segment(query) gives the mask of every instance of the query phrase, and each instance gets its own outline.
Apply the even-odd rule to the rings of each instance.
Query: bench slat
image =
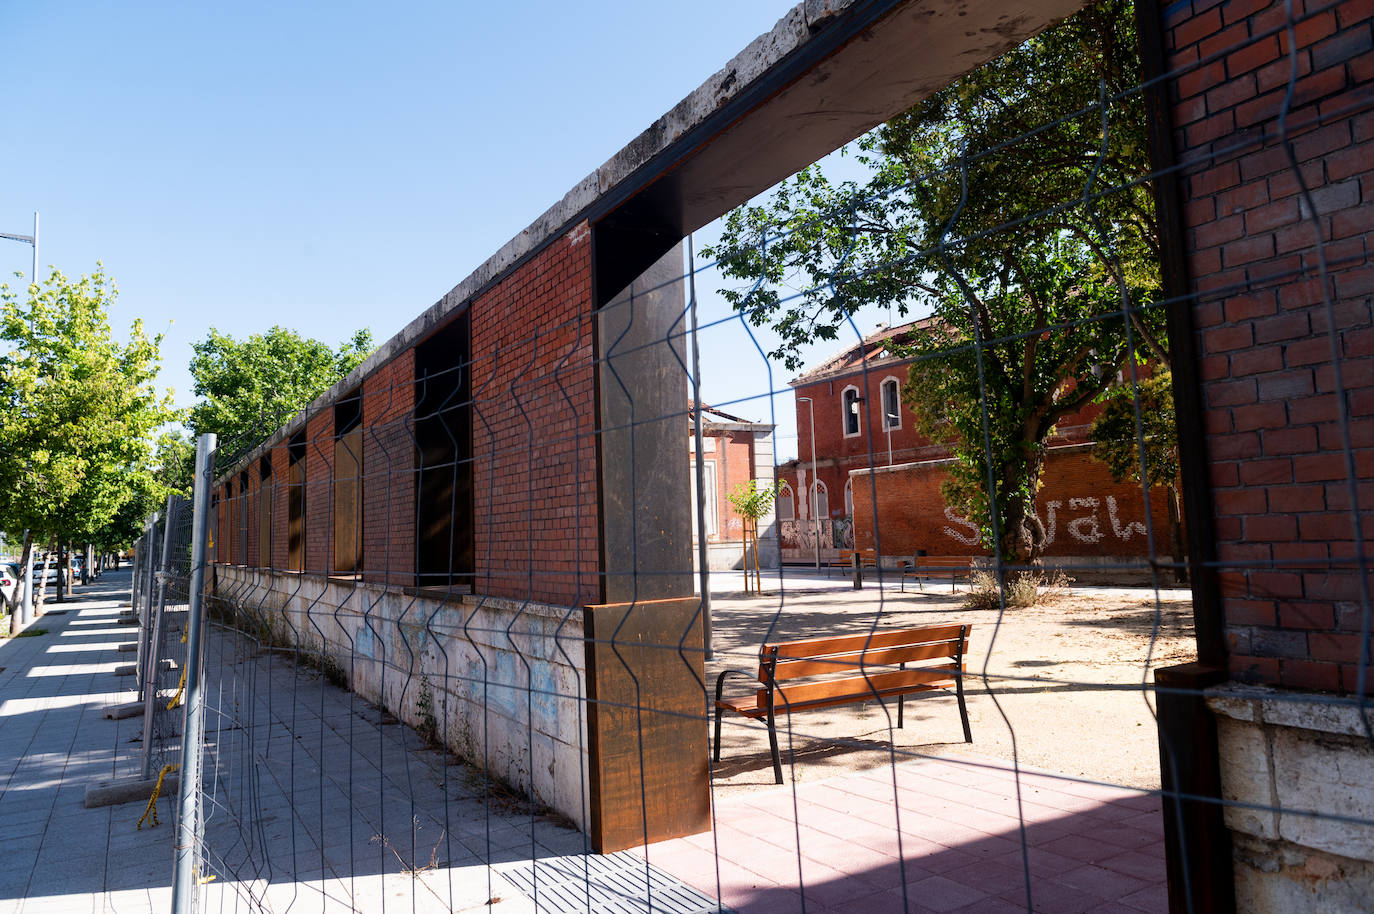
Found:
[[[960,650],[960,643],[957,639],[929,644],[907,645],[883,649],[854,652],[823,657],[783,659],[776,666],[774,677],[777,681],[815,675],[848,673],[855,670],[866,669],[872,673],[881,672],[886,668],[894,668],[901,663],[955,656]]]
[[[860,696],[843,696],[800,703],[795,701],[785,706],[780,704],[775,707],[775,715],[780,716],[787,713],[795,713],[824,708],[878,700],[878,698],[891,699],[906,695],[930,691],[938,691],[944,687],[939,684],[924,684],[883,691],[879,694],[867,693]],[[754,712],[750,711],[747,715],[760,720],[766,717],[766,707]]]
[[[791,685],[780,684],[775,687],[774,708],[779,710],[816,701],[843,698],[849,701],[875,700],[880,692],[896,694],[905,689],[915,686],[954,681],[957,666],[950,664],[939,666],[929,666],[918,669],[893,671],[871,674],[866,677],[853,677]]]
[[[961,631],[961,625],[932,626],[894,631],[880,631],[861,635],[815,638],[765,644],[763,649],[765,653],[777,647],[779,658],[792,657],[812,658],[829,654],[849,653],[861,650],[946,641],[957,641]]]

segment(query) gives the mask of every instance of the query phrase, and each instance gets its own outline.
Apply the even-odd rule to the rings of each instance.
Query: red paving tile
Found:
[[[972,905],[957,910],[954,914],[1025,914],[1026,910],[1024,902],[1015,903],[999,898],[986,898]]]
[[[934,876],[907,886],[907,898],[921,909],[939,912],[948,912],[977,903],[989,897],[988,893],[965,883],[943,876]]]
[[[1100,866],[1090,865],[1062,874],[1057,878],[1065,884],[1097,895],[1104,899],[1123,897],[1147,887],[1148,883],[1138,878],[1110,870]]]
[[[1161,868],[1161,857],[1133,850],[1103,861],[1099,864],[1105,868],[1148,881],[1154,881],[1158,879]]]
[[[1163,882],[1148,887],[1125,897],[1120,900],[1123,904],[1147,912],[1157,912],[1167,910],[1168,906],[1167,887]]]
[[[1116,845],[1098,840],[1096,827],[1081,834],[1067,836],[1042,845],[1043,849],[1062,856],[1087,863],[1096,863],[1117,855],[1123,849]]]
[[[1021,772],[1026,847],[1023,854],[1014,772],[988,764],[918,759],[898,764],[895,770],[900,817],[893,811],[893,768],[858,772],[735,799],[716,795],[716,834],[662,842],[648,851],[652,863],[743,914],[789,914],[802,911],[802,885],[808,914],[857,911],[868,914],[891,911],[980,912],[1025,911],[1023,860],[1029,857],[1034,910],[1064,914],[1093,910],[1154,911],[1167,905],[1158,800],[1133,791],[1063,780],[1035,772]]]

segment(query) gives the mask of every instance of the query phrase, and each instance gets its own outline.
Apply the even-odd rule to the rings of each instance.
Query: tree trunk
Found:
[[[1038,568],[1045,548],[1046,531],[1036,509],[1035,498],[1043,465],[1043,455],[1021,462],[1009,462],[1002,464],[998,485],[1009,487],[998,491],[1000,536],[1000,551],[1005,564]]]
[[[12,637],[19,634],[20,628],[25,588],[31,586],[29,570],[32,556],[33,540],[32,530],[25,530],[24,540],[18,570],[18,576],[9,606],[10,610],[10,633]]]
[[[60,604],[64,603],[67,594],[68,572],[68,552],[66,546],[63,544],[58,546],[57,583],[55,603]]]
[[[1181,517],[1180,494],[1176,485],[1170,484],[1167,488],[1168,519],[1172,554],[1175,565],[1175,582],[1182,584],[1188,583],[1189,575],[1183,537],[1183,529]]]
[[[50,543],[44,557],[41,573],[37,577],[37,586],[34,592],[34,617],[38,615],[45,601],[47,592],[47,576],[51,561],[51,555],[55,546]]]

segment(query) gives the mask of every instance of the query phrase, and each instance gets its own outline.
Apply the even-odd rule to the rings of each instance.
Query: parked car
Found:
[[[12,599],[18,583],[19,574],[17,565],[10,563],[0,564],[0,595],[2,595],[7,606]]]

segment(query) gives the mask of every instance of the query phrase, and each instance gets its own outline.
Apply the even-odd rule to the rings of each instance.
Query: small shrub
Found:
[[[970,578],[971,589],[965,601],[965,608],[980,610],[993,610],[1001,608],[1003,595],[1006,607],[1013,608],[1033,606],[1059,594],[1073,581],[1058,569],[1048,573],[1034,572],[1015,572],[1007,575],[1005,588],[999,591],[998,580],[995,574],[985,570],[974,571]]]

